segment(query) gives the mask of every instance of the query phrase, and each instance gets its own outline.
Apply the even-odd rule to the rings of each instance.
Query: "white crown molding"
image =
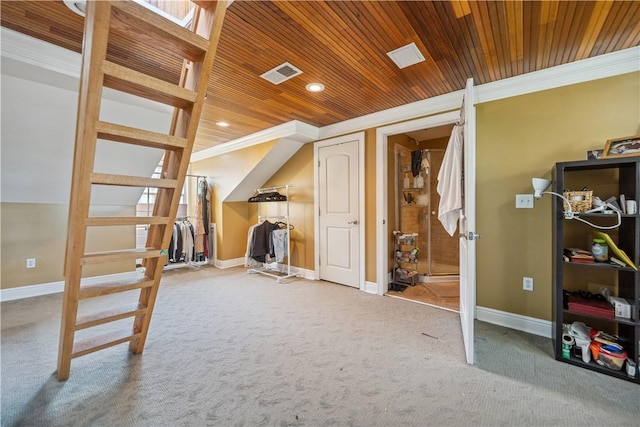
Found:
[[[314,141],[319,138],[319,131],[317,127],[305,123],[297,120],[294,120],[289,122],[242,137],[227,143],[221,144],[192,154],[191,159],[192,162],[202,160],[255,145],[282,138],[290,139],[299,142],[306,143]]]
[[[545,90],[571,85],[633,72],[640,71],[640,46],[627,49],[545,69],[477,86],[477,97],[476,104],[488,102]]]
[[[460,90],[438,96],[381,111],[320,128],[320,137],[323,139],[354,132],[421,117],[441,112],[460,108],[460,104],[465,90]]]
[[[81,64],[81,54],[40,40],[12,30],[2,27],[0,33],[2,38],[1,45],[1,54],[2,56],[52,71],[77,78],[80,76]]]

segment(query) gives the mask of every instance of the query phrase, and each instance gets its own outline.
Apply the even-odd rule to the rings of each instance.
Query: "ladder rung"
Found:
[[[93,337],[76,342],[73,347],[73,351],[71,355],[72,358],[78,357],[97,351],[135,339],[140,337],[141,333],[132,334],[130,330],[125,331],[123,330]]]
[[[144,7],[134,2],[126,2],[119,1],[112,2],[113,14],[112,27],[118,30],[132,35],[138,40],[145,40],[149,45],[161,47],[193,61],[200,61],[209,47],[209,41],[187,29],[164,18]]]
[[[177,180],[171,179],[166,179],[152,178],[110,174],[92,173],[91,176],[91,183],[98,185],[108,185],[123,186],[142,187],[165,188],[176,188],[177,184]]]
[[[164,81],[108,61],[103,61],[104,82],[104,86],[127,93],[139,96],[179,108],[187,109],[191,107],[195,101],[197,93],[191,90]]]
[[[85,226],[114,226],[137,225],[147,224],[152,225],[165,225],[169,223],[169,217],[149,216],[139,216],[134,217],[90,217],[85,219]]]
[[[130,317],[131,317],[143,314],[147,312],[147,309],[144,305],[137,303],[130,305],[116,308],[98,313],[95,313],[78,317],[75,328],[75,330],[79,330],[92,327]]]
[[[148,131],[131,127],[110,123],[99,121],[96,126],[98,138],[125,143],[154,148],[165,149],[182,149],[186,147],[187,143],[186,138],[182,138],[170,135]]]
[[[111,262],[115,262],[131,260],[135,260],[141,258],[156,258],[161,256],[161,250],[152,248],[145,248],[143,249],[134,249],[100,252],[88,253],[83,256],[81,260],[81,265],[95,264]]]
[[[146,276],[141,278],[137,278],[107,283],[100,283],[81,286],[79,295],[79,299],[86,299],[116,293],[129,291],[153,286],[154,281]]]

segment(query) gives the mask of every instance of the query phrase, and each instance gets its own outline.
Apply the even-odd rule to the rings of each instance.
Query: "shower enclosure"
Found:
[[[444,157],[445,149],[420,149],[412,150],[403,146],[396,146],[396,206],[395,223],[396,229],[406,233],[417,233],[419,252],[417,268],[421,276],[447,276],[459,274],[459,243],[457,233],[452,238],[445,230],[438,219],[438,209],[440,197],[437,191],[437,175]]]

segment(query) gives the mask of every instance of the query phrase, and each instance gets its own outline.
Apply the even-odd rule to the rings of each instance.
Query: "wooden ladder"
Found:
[[[224,1],[197,1],[191,32],[133,1],[88,1],[86,14],[75,147],[64,270],[65,282],[57,372],[58,380],[69,379],[71,359],[129,341],[129,349],[136,354],[143,351],[185,178],[227,5]],[[169,134],[162,134],[99,120],[103,86],[175,107]],[[180,81],[172,84],[107,60],[107,50],[115,34],[122,34],[153,47],[160,47],[184,58]],[[98,139],[165,150],[161,178],[155,178],[98,173],[93,170]],[[91,188],[96,185],[109,186],[158,188],[152,217],[90,217]],[[140,224],[149,224],[146,248],[89,253],[85,252],[87,232],[90,227],[112,226],[132,226]],[[117,282],[80,285],[84,265],[130,261],[131,265],[141,257],[145,268],[144,277]],[[79,300],[139,289],[138,301],[130,305],[84,316],[78,316]],[[75,332],[132,317],[133,328],[96,335],[77,341]]]

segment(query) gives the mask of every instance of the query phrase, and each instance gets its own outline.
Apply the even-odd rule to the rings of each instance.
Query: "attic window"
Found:
[[[161,2],[157,0],[132,0],[159,15],[183,27],[188,28],[191,24],[193,18],[194,6],[190,0],[173,0],[169,2]],[[84,17],[86,13],[87,0],[63,0],[64,4],[75,13]]]
[[[291,64],[286,62],[262,74],[260,77],[272,83],[277,85],[298,75],[302,74],[302,71]]]

